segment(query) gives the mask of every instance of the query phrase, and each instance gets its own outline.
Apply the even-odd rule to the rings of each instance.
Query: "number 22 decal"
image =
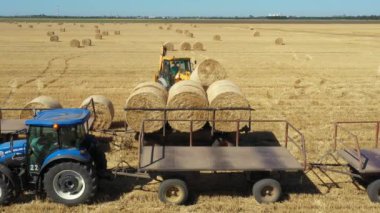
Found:
[[[30,167],[30,171],[38,171],[39,170],[39,166],[36,164],[31,164]]]

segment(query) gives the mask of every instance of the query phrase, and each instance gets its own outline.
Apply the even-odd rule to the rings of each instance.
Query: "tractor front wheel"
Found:
[[[8,178],[3,174],[0,171],[0,205],[6,205],[10,203],[13,200],[14,196],[14,190],[12,184]]]
[[[91,167],[89,166],[73,162],[67,162],[58,164],[48,170],[45,175],[43,182],[45,191],[48,197],[54,201],[60,203],[71,206],[89,202],[92,197],[94,196],[97,189],[97,179],[95,173]]]
[[[380,179],[373,181],[372,183],[367,186],[367,193],[369,197],[372,202],[379,203],[380,201]]]

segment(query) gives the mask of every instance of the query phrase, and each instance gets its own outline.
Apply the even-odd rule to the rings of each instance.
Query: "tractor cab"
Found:
[[[189,58],[183,58],[167,57],[167,56],[162,58],[162,61],[160,65],[160,69],[158,75],[156,76],[156,80],[168,89],[177,82],[181,81],[182,80],[189,80],[192,72],[191,59]]]
[[[15,197],[13,191],[22,190],[31,190],[37,192],[44,192],[54,201],[70,205],[78,204],[90,199],[97,187],[96,182],[96,175],[106,171],[106,163],[105,154],[97,148],[97,142],[93,136],[88,133],[93,120],[90,111],[86,109],[54,109],[40,112],[32,119],[25,121],[27,135],[26,139],[7,142],[0,145],[0,191],[10,192],[13,195],[5,194],[0,194],[0,205],[8,202]]]

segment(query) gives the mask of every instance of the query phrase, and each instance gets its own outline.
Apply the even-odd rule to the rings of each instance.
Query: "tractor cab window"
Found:
[[[60,143],[62,144],[62,148],[73,148],[71,147],[79,148],[82,144],[85,138],[86,132],[85,128],[83,124],[79,124],[81,125],[69,126],[65,127],[61,127],[59,131]]]
[[[59,148],[58,141],[58,135],[56,130],[55,130],[51,127],[46,127],[30,126],[29,131],[28,141],[29,145],[29,150],[31,165],[36,166],[34,170],[38,170],[36,165],[41,165],[46,156],[50,153]]]

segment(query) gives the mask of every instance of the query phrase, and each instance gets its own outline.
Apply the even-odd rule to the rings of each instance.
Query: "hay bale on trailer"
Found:
[[[180,45],[180,49],[184,51],[188,51],[191,50],[191,44],[188,42],[182,42]]]
[[[47,33],[47,37],[48,35],[49,37],[55,35],[55,32],[51,31],[48,31]]]
[[[197,42],[193,44],[193,50],[202,51],[204,51],[204,48],[203,43],[199,42]]]
[[[166,48],[166,50],[170,51],[174,51],[175,50],[174,45],[172,42],[167,42],[162,45]]]
[[[33,110],[28,110],[31,109],[51,109],[62,108],[62,106],[57,100],[52,98],[53,97],[45,96],[39,96],[28,103],[22,108],[25,109],[20,112],[20,119],[29,119],[33,117],[35,115],[34,114]]]
[[[72,47],[79,48],[80,46],[80,41],[76,39],[74,39],[70,41],[70,46]]]
[[[131,95],[127,99],[125,107],[128,108],[140,108],[147,109],[158,108],[162,109],[166,107],[167,95],[168,95],[166,89],[160,84],[156,82],[146,82],[136,86],[132,91]],[[129,127],[138,132],[141,130],[141,126],[144,120],[149,119],[164,119],[164,111],[159,111],[127,110],[126,115],[126,121]],[[161,120],[156,122],[146,122],[144,128],[145,132],[149,133],[157,131],[161,129],[165,125]]]
[[[59,41],[59,37],[56,35],[54,35],[50,37],[50,41],[53,42],[58,42]]]
[[[217,61],[213,59],[206,59],[199,64],[192,73],[190,79],[194,81],[200,82],[202,86],[207,87],[216,81],[225,79],[227,78],[227,74],[225,70],[221,64]]]
[[[243,94],[238,86],[232,82],[228,80],[221,80],[215,82],[208,87],[207,94],[210,108],[227,108],[236,107],[249,108],[250,106],[248,101]],[[248,120],[250,113],[248,110],[218,110],[215,114],[215,120]],[[237,126],[236,122],[215,122],[215,129],[219,131],[226,132],[232,132],[237,130]],[[213,125],[213,113],[210,113],[210,124]],[[240,124],[240,129],[249,124],[241,122]]]
[[[91,46],[92,44],[92,40],[90,39],[83,39],[82,42],[82,46]]]
[[[169,93],[167,104],[167,108],[182,108],[186,109],[199,108],[208,108],[208,103],[206,94],[201,84],[197,82],[189,80],[184,80],[186,81],[181,81],[175,84],[170,88]],[[201,110],[180,110],[176,111],[168,111],[167,116],[169,123],[172,128],[182,132],[190,132],[190,121],[169,121],[175,119],[179,120],[183,119],[190,120],[203,120],[208,119],[209,112]],[[193,121],[193,131],[201,129],[208,121]]]
[[[95,39],[102,40],[102,35],[100,34],[96,34],[95,37]]]
[[[213,38],[214,41],[221,41],[221,36],[219,35],[214,35]]]
[[[91,114],[92,118],[94,116],[93,109],[91,105],[91,98],[93,101],[95,110],[96,118],[93,124],[93,129],[100,130],[105,130],[110,128],[112,124],[112,121],[114,117],[114,107],[112,103],[109,99],[104,96],[100,95],[91,95],[91,96],[87,98],[81,103],[80,108],[85,108],[89,109],[92,113]]]
[[[278,45],[285,45],[283,38],[278,38],[275,40],[275,44]]]

